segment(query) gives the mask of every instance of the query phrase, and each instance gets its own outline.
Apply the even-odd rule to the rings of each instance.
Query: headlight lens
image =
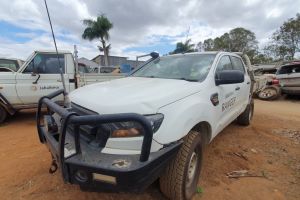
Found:
[[[109,124],[110,126],[111,133],[111,137],[135,137],[143,135],[143,130],[142,126],[138,123],[134,122],[123,122],[119,123],[113,123]],[[156,114],[154,115],[148,115],[144,116],[150,121],[154,134],[157,131],[162,123],[164,117],[163,114]]]

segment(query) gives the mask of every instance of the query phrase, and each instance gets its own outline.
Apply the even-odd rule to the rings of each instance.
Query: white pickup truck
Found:
[[[6,119],[8,115],[13,115],[17,111],[22,109],[35,108],[37,105],[39,99],[43,96],[47,95],[52,92],[62,88],[62,83],[59,64],[56,52],[52,51],[35,51],[17,71],[9,70],[0,70],[0,124]],[[124,77],[124,74],[113,74],[81,73],[77,73],[72,53],[68,51],[60,51],[58,56],[63,70],[67,92],[71,91],[78,87],[92,83],[104,81]],[[63,100],[63,98],[58,99],[56,100]]]
[[[142,66],[132,73],[129,77],[86,86],[69,93],[70,108],[62,108],[51,99],[63,94],[63,91],[58,91],[40,99],[37,120],[37,127],[40,141],[47,145],[52,155],[53,160],[50,172],[55,172],[58,166],[61,171],[64,181],[74,184],[78,184],[82,190],[141,191],[159,178],[161,190],[167,198],[178,200],[190,200],[196,191],[202,164],[203,148],[208,143],[227,126],[235,120],[242,125],[249,125],[253,112],[254,107],[251,89],[252,83],[246,66],[240,56],[234,53],[222,52],[206,52],[181,54],[158,57]],[[45,105],[48,109],[48,114],[43,114],[40,109]]]

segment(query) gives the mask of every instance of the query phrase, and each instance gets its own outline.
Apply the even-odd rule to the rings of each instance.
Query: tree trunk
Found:
[[[108,60],[108,53],[106,48],[106,44],[104,40],[105,39],[101,39],[102,46],[104,54],[104,60],[105,66],[108,66],[109,65]]]

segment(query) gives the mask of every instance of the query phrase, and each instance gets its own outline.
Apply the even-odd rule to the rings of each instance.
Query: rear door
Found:
[[[251,81],[244,64],[241,58],[237,56],[231,56],[231,60],[233,65],[233,69],[241,71],[244,75],[245,81],[242,83],[240,83],[236,84],[235,92],[238,97],[237,99],[236,106],[237,115],[243,112],[247,105],[249,101],[249,100]]]
[[[17,74],[16,81],[16,87],[17,93],[23,104],[33,104],[37,103],[40,98],[59,89],[62,89],[63,87],[61,79],[59,63],[56,54],[42,53],[37,53],[34,57],[22,72]],[[65,58],[64,54],[59,54],[60,65],[61,65],[65,78],[66,84],[66,88],[69,89],[69,81],[68,77],[65,73]],[[64,100],[61,96],[58,100]],[[35,71],[35,73],[32,72]]]

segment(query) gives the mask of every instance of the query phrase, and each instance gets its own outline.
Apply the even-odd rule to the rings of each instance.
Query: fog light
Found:
[[[75,179],[79,182],[84,183],[88,181],[88,176],[86,172],[82,170],[78,170],[75,174],[74,178],[75,176]]]
[[[93,179],[99,181],[110,183],[115,185],[116,183],[116,177],[106,175],[95,173],[93,173]]]

